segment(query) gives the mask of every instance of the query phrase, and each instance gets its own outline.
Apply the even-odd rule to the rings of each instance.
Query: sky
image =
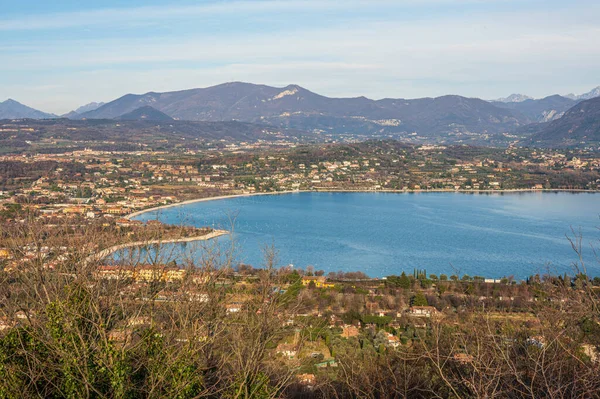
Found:
[[[600,0],[198,0],[194,1],[124,0],[0,0],[0,101],[10,98],[43,111],[62,114],[92,101],[109,101],[128,93],[159,92],[209,86],[232,81],[242,81],[283,87],[289,84],[297,84],[317,93],[332,97],[413,98],[453,94],[490,99],[521,93],[538,98],[553,94],[582,93],[600,85]]]

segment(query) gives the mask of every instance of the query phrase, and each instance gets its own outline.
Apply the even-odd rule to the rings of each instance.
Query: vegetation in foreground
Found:
[[[598,280],[587,279],[583,259],[574,264],[575,276],[535,276],[520,284],[507,279],[495,283],[468,276],[434,276],[421,271],[380,280],[364,278],[360,273],[323,276],[321,272],[277,269],[274,250],[266,250],[264,269],[234,266],[235,249],[204,243],[202,260],[193,262],[191,256],[178,270],[166,264],[157,246],[151,257],[123,259],[123,265],[110,267],[89,260],[94,248],[104,248],[114,241],[114,233],[92,228],[73,234],[70,225],[58,226],[51,236],[32,222],[2,227],[2,270],[0,274],[0,398],[42,397],[59,398],[351,398],[597,397],[600,387],[599,349],[600,339]],[[582,242],[576,236],[573,242],[576,261]]]

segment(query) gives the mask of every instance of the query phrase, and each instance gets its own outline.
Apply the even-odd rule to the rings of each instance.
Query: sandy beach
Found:
[[[145,213],[157,210],[180,206],[193,203],[254,196],[273,195],[280,195],[296,193],[324,192],[341,193],[347,192],[350,193],[403,193],[411,194],[426,193],[452,193],[475,194],[487,194],[494,193],[498,194],[511,193],[544,192],[562,192],[585,193],[596,193],[600,192],[599,190],[556,189],[517,189],[495,190],[456,190],[442,189],[420,190],[391,190],[387,189],[379,190],[351,189],[346,189],[316,188],[312,190],[292,190],[275,192],[261,193],[249,193],[199,198],[140,210],[125,216],[126,219],[130,219]]]

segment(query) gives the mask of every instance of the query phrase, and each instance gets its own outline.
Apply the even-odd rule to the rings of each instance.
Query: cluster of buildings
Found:
[[[0,174],[0,216],[9,219],[16,209],[30,211],[50,224],[57,219],[71,218],[86,219],[109,218],[118,219],[136,211],[196,198],[220,195],[301,190],[419,191],[424,190],[459,191],[475,191],[566,189],[600,190],[600,156],[580,150],[559,151],[510,147],[506,149],[477,149],[436,145],[425,145],[414,147],[386,142],[374,142],[349,145],[323,145],[301,148],[262,148],[260,144],[228,144],[223,148],[204,151],[187,150],[179,152],[141,151],[118,152],[87,150],[58,154],[4,155],[0,159],[5,166]]]

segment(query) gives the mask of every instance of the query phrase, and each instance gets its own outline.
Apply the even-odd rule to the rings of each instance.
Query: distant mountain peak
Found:
[[[91,102],[82,106],[81,106],[74,110],[77,113],[81,114],[81,113],[97,109],[98,108],[105,104],[104,102]]]
[[[600,97],[600,86],[599,86],[595,88],[586,93],[578,95],[576,95],[572,93],[566,95],[565,97],[575,100],[586,100],[598,97]]]
[[[152,107],[147,105],[136,109],[128,113],[122,115],[114,119],[120,120],[129,121],[173,121],[174,119],[168,115]]]
[[[507,97],[494,100],[496,101],[506,103],[511,103],[522,102],[528,100],[532,100],[533,98],[529,96],[521,94],[512,94]]]
[[[13,99],[9,98],[3,102],[0,102],[0,119],[44,119],[55,118],[56,115],[43,112],[27,106]]]
[[[92,111],[97,109],[106,103],[102,102],[91,102],[89,103],[81,106],[70,112],[66,114],[62,115],[62,117],[71,118],[77,118],[77,116],[86,112]]]

